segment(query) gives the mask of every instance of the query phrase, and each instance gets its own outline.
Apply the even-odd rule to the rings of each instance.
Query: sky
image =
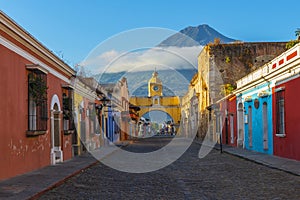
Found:
[[[293,0],[283,1],[259,0],[243,1],[239,0],[215,1],[189,0],[174,0],[170,1],[154,0],[97,0],[42,0],[28,0],[24,1],[10,0],[0,0],[0,9],[48,48],[65,60],[72,67],[81,62],[100,44],[106,41],[113,36],[128,30],[147,27],[159,27],[178,31],[188,26],[197,26],[201,24],[207,24],[225,36],[235,39],[248,42],[277,41],[287,41],[295,39],[295,30],[300,27],[299,13],[296,9],[300,7],[300,1]]]

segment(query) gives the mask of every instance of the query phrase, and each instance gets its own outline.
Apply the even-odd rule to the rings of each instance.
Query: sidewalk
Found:
[[[55,165],[51,165],[28,173],[5,180],[0,183],[0,199],[12,200],[34,199],[43,193],[61,184],[69,178],[92,166],[97,164],[99,161],[93,157],[90,153],[85,153],[85,154],[75,157],[70,160],[64,161],[63,163],[59,163]],[[130,142],[123,141],[116,144],[118,146],[127,146]],[[108,154],[112,152],[108,152]]]
[[[225,146],[223,151],[230,154],[258,163],[269,167],[272,168],[284,171],[295,175],[300,176],[300,161],[284,158],[272,155],[265,154],[234,147]]]
[[[276,169],[290,173],[294,175],[300,176],[300,161],[284,158],[276,156],[248,150],[241,148],[234,147],[227,145],[222,144],[222,149],[224,153],[227,153],[256,163],[264,165],[268,167]],[[214,147],[215,149],[220,150],[220,146],[221,145],[217,144]],[[203,144],[199,141],[195,140],[196,143]]]
[[[41,193],[50,189],[60,184],[70,177],[71,177],[79,173],[83,170],[92,166],[99,162],[88,153],[86,154],[79,156],[73,158],[73,159],[54,165],[47,166],[41,169],[18,176],[4,181],[0,182],[0,199],[28,199],[37,196]]]

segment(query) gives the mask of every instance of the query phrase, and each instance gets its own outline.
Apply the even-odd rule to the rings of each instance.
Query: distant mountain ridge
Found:
[[[167,47],[172,46],[183,47],[200,46],[198,45],[204,46],[209,43],[214,41],[215,38],[219,38],[222,43],[228,43],[236,41],[236,40],[225,36],[220,33],[208,25],[207,24],[203,24],[196,27],[190,26],[183,29],[177,33],[169,37],[163,41],[157,46],[162,47]]]
[[[228,43],[233,42],[236,40],[227,37],[218,32],[209,26],[205,24],[194,27],[190,26],[169,37],[164,40],[156,46],[163,47],[168,47],[175,46],[181,48],[181,47],[204,46],[210,42],[214,42],[214,38],[219,38],[222,43]],[[108,73],[100,74],[93,76],[101,83],[115,83],[123,77],[127,77],[129,90],[131,95],[136,96],[147,96],[148,94],[147,83],[150,78],[153,71],[144,71],[142,72],[126,72]],[[177,74],[167,70],[159,71],[159,78],[163,81],[164,87],[164,96],[172,96],[175,94],[179,96],[183,96],[186,92],[188,88],[189,82],[197,71],[198,70],[194,68],[190,68],[186,69],[186,67],[182,69],[176,69]],[[178,73],[184,77],[186,81],[178,81]],[[194,58],[197,60],[197,57]]]

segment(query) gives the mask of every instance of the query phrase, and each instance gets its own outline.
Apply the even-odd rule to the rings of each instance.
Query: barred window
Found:
[[[30,70],[28,74],[28,130],[31,131],[43,131],[47,130],[47,122],[48,118],[47,107],[47,75],[43,72],[37,69],[33,69],[35,70]]]
[[[284,89],[280,88],[276,91],[276,134],[280,134],[284,135],[285,133],[285,102]]]
[[[73,113],[73,89],[69,87],[65,87],[64,89],[63,87],[63,101],[62,99],[63,105],[63,123],[64,131],[73,130],[75,129]]]

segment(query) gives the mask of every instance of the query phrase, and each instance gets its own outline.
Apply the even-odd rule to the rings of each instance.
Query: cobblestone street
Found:
[[[220,151],[212,150],[204,159],[198,159],[198,153],[201,146],[197,143],[193,143],[181,158],[165,168],[154,172],[141,174],[132,174],[117,171],[99,163],[66,181],[65,183],[43,194],[39,199],[300,199],[300,177],[248,161],[225,153],[220,154]],[[168,143],[171,138],[152,138],[136,140],[124,149],[135,152],[148,152],[153,151]]]

